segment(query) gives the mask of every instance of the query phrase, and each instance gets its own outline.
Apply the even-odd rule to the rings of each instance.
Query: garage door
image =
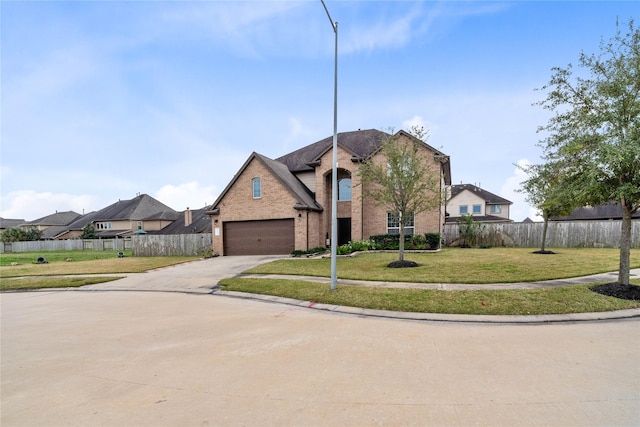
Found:
[[[289,254],[293,251],[295,246],[294,229],[294,219],[281,219],[279,220],[245,221],[237,222],[225,222],[223,226],[224,250],[224,255],[259,255],[282,254]]]

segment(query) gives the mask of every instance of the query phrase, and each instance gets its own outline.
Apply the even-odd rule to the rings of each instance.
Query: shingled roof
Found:
[[[150,234],[173,235],[178,234],[189,234],[212,233],[212,226],[211,217],[205,213],[211,208],[209,207],[204,208],[195,210],[191,210],[191,216],[192,220],[189,225],[185,225],[184,217],[185,213],[178,213],[178,218],[170,224],[165,227],[161,230],[151,231],[147,232]]]
[[[337,144],[351,154],[354,161],[360,161],[368,158],[379,150],[385,140],[391,137],[389,133],[374,129],[337,133]],[[295,173],[297,172],[312,171],[314,166],[317,164],[321,157],[333,148],[333,135],[297,150],[276,159],[276,161],[285,164],[290,171]],[[435,154],[445,156],[440,151],[423,142],[428,148],[432,150]],[[411,135],[401,130],[397,134],[403,134],[409,138],[413,138]]]
[[[241,174],[252,161],[257,159],[285,186],[297,200],[294,209],[307,209],[317,211],[322,211],[323,209],[315,200],[311,193],[289,169],[285,164],[267,157],[263,155],[253,152],[221,194],[212,206],[213,210],[208,213],[215,212],[219,203],[229,190],[235,183]]]
[[[574,210],[570,215],[562,217],[550,217],[549,220],[554,221],[565,221],[588,220],[617,220],[622,219],[622,210],[618,202],[611,202],[591,207],[590,206],[584,207],[580,207]],[[632,214],[632,219],[640,219],[640,210]]]
[[[383,141],[390,136],[388,133],[373,129],[348,132],[338,133],[337,138],[338,145],[345,149],[358,159],[364,159],[368,157],[379,149]],[[332,149],[333,145],[333,136],[331,136],[309,145],[274,160],[286,165],[291,172],[313,171],[313,167],[323,155]]]
[[[24,223],[21,225],[44,226],[63,226],[67,225],[71,223],[81,216],[80,214],[73,211],[68,211],[64,212],[57,212],[53,214],[48,215],[35,220]]]
[[[175,220],[179,215],[176,211],[146,194],[143,194],[129,200],[120,200],[96,212],[91,221],[135,220],[166,219],[171,220]]]
[[[512,202],[508,200],[483,189],[475,185],[471,184],[460,184],[456,185],[451,185],[451,198],[453,198],[462,192],[466,190],[471,192],[484,199],[486,203],[490,205],[505,204],[512,204]]]

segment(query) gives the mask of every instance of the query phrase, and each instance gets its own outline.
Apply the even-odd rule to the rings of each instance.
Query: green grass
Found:
[[[526,315],[559,314],[609,311],[640,307],[640,301],[628,301],[601,295],[589,290],[592,285],[578,285],[555,288],[516,290],[473,290],[453,291],[370,287],[341,285],[333,292],[327,284],[295,280],[240,278],[231,278],[219,282],[225,290],[278,296],[319,303],[384,310],[429,313],[489,315]],[[640,279],[632,279],[633,284],[640,285]]]
[[[98,251],[88,250],[84,251],[76,250],[70,251],[57,251],[35,252],[9,253],[4,253],[0,254],[0,266],[9,266],[13,263],[24,264],[35,264],[38,257],[44,257],[48,262],[77,261],[84,261],[100,259],[117,258],[118,252],[114,250],[104,251]],[[122,251],[127,258],[131,256],[131,250]]]
[[[41,289],[50,288],[58,288],[79,287],[94,284],[107,282],[123,278],[115,276],[106,277],[102,276],[100,277],[67,277],[63,278],[59,277],[29,277],[8,279],[4,278],[0,281],[0,291],[25,290]]]
[[[338,257],[337,262],[338,277],[344,279],[390,281],[429,283],[467,283],[471,284],[524,282],[557,279],[614,271],[618,270],[619,260],[619,249],[554,249],[556,255],[541,255],[531,253],[536,249],[528,248],[508,248],[474,249],[446,248],[437,253],[406,253],[405,259],[417,262],[420,267],[398,269],[386,268],[387,264],[397,259],[397,253],[363,253],[353,257]],[[298,275],[330,277],[330,258],[316,259],[297,258],[276,261],[258,266],[244,273]],[[640,250],[635,249],[631,251],[631,268],[640,268]]]
[[[59,251],[51,252],[0,254],[0,277],[4,278],[13,277],[100,274],[137,273],[200,259],[197,257],[179,257],[175,256],[159,257],[138,257],[126,256],[122,258],[117,258],[117,251]],[[36,264],[35,262],[39,256],[45,257],[48,262],[47,264]],[[10,265],[15,262],[19,265]]]

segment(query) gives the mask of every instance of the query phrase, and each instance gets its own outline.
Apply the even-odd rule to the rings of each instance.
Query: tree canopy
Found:
[[[554,113],[547,124],[538,129],[547,135],[541,142],[546,162],[561,165],[565,174],[562,185],[562,196],[571,198],[578,205],[596,205],[616,200],[622,209],[622,236],[620,244],[620,266],[619,283],[629,284],[629,255],[631,240],[631,216],[640,206],[640,30],[634,26],[634,21],[630,20],[626,26],[617,22],[615,36],[608,41],[601,40],[599,54],[580,53],[576,77],[571,63],[566,68],[555,67],[550,82],[541,88],[548,96],[537,104]]]
[[[363,188],[363,196],[369,197],[377,204],[385,207],[398,215],[399,219],[400,244],[399,257],[400,262],[404,260],[404,238],[406,221],[421,212],[438,207],[441,199],[440,188],[440,175],[430,168],[424,166],[429,160],[424,149],[424,141],[427,137],[427,131],[422,127],[412,127],[410,131],[411,137],[406,139],[400,132],[395,134],[391,131],[389,137],[382,142],[380,151],[386,160],[386,164],[376,163],[373,159],[369,159],[361,164],[359,171]]]

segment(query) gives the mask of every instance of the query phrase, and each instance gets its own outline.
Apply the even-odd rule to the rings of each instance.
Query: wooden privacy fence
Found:
[[[212,233],[203,233],[201,234],[158,235],[136,235],[132,236],[132,252],[134,256],[193,256],[202,255],[212,250]]]
[[[131,249],[131,240],[127,238],[119,239],[81,239],[59,240],[29,241],[14,242],[8,243],[0,242],[0,253],[8,253],[57,251],[70,250],[95,250],[99,251],[110,250],[116,250],[121,251],[127,249]]]
[[[620,247],[621,227],[621,220],[613,221],[573,221],[549,222],[547,233],[546,247],[552,248],[571,247],[607,247],[616,248]],[[542,242],[543,223],[511,223],[485,224],[482,237],[480,242],[495,246],[540,247]],[[444,229],[445,245],[456,245],[460,237],[458,224],[445,224]],[[632,220],[631,248],[640,248],[640,220]]]

